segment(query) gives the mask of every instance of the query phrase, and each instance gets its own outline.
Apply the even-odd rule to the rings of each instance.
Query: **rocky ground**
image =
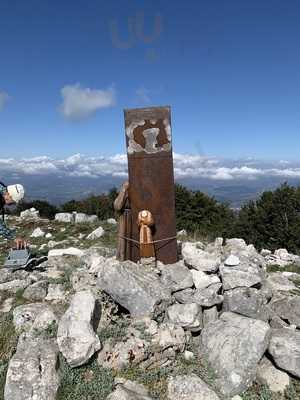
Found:
[[[9,224],[15,226],[19,235],[29,237],[32,251],[37,256],[48,255],[48,260],[32,271],[12,271],[2,267],[9,244],[1,238],[0,246],[0,399],[11,400],[152,400],[215,400],[219,399],[270,400],[300,399],[300,258],[280,248],[273,254],[267,250],[258,253],[254,247],[239,239],[224,240],[220,237],[213,243],[192,241],[181,232],[179,243],[180,262],[172,265],[165,265],[144,260],[139,264],[129,262],[119,263],[115,257],[117,227],[114,220],[102,221],[79,214],[58,215],[55,221],[42,220],[34,211],[29,211],[20,217],[10,219]]]

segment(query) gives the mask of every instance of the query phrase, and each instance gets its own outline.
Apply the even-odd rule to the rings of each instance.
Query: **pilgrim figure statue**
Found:
[[[132,234],[132,219],[130,206],[129,191],[129,182],[127,181],[122,184],[119,193],[117,197],[114,202],[114,209],[118,212],[119,216],[119,227],[118,231],[119,233],[118,238],[117,259],[121,261],[130,260],[131,258],[131,244],[129,240]]]

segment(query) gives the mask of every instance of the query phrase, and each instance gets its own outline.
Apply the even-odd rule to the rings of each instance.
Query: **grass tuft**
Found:
[[[13,323],[13,318],[11,313],[0,316],[0,400],[4,400],[4,389],[7,369],[10,358],[12,357],[16,350],[17,343],[18,337],[15,331]]]
[[[113,391],[114,383],[114,377],[112,371],[104,368],[100,366],[95,358],[87,365],[75,368],[70,368],[64,358],[60,354],[60,363],[61,385],[58,391],[57,400],[105,400],[109,394]]]

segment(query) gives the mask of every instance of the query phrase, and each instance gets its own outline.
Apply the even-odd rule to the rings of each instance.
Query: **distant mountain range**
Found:
[[[27,199],[43,199],[55,204],[60,204],[69,200],[84,198],[92,194],[100,194],[120,185],[127,177],[127,154],[118,154],[111,156],[101,156],[93,157],[76,154],[66,158],[57,159],[46,156],[20,159],[0,159],[0,180],[9,183],[22,182],[26,188]],[[214,197],[219,201],[228,203],[234,208],[239,208],[243,203],[256,198],[264,191],[274,189],[284,182],[288,182],[292,185],[300,185],[300,162],[255,160],[251,158],[231,160],[194,154],[195,155],[173,153],[175,178],[177,182],[193,190],[200,190]]]
[[[26,189],[26,196],[27,200],[38,199],[46,200],[53,204],[60,204],[73,199],[77,200],[88,196],[92,194],[99,194],[108,191],[114,187],[118,188],[124,180],[124,178],[109,176],[102,176],[97,178],[83,177],[70,177],[64,176],[62,177],[51,175],[29,175],[19,176],[19,181],[23,183]],[[265,190],[272,190],[279,186],[286,181],[292,185],[300,185],[300,179],[286,179],[270,177],[265,177],[253,180],[225,181],[221,181],[204,178],[188,178],[183,178],[177,179],[176,182],[193,190],[200,190],[215,198],[221,202],[227,203],[233,208],[238,208],[244,203],[250,200],[255,199]],[[7,176],[7,182],[15,181],[14,177]]]

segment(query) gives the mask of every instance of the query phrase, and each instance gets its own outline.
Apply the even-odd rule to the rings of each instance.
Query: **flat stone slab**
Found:
[[[233,396],[241,393],[249,387],[255,379],[257,366],[269,344],[270,332],[270,328],[268,324],[262,321],[245,317],[229,312],[224,312],[217,321],[209,323],[201,332],[200,341],[201,344],[200,349],[215,372],[216,376],[215,382],[217,387],[224,396]]]
[[[157,274],[149,266],[140,266],[130,261],[127,261],[122,263],[116,260],[111,260],[105,264],[101,265],[98,274],[97,285],[114,299],[114,301],[121,305],[129,311],[132,317],[151,316],[155,311],[157,307],[163,303],[169,304],[171,300],[171,290],[162,284]]]
[[[277,366],[282,369],[299,378],[300,378],[300,332],[287,328],[277,329],[272,330],[271,338],[268,350]]]
[[[222,278],[223,286],[223,290],[228,290],[233,289],[239,287],[251,287],[258,284],[262,282],[263,278],[263,274],[259,266],[251,265],[226,266],[222,265],[220,268],[220,273]]]
[[[168,382],[167,399],[170,400],[220,400],[219,396],[199,377],[194,374],[189,375],[182,375],[168,378]]]
[[[291,325],[295,325],[296,327],[300,328],[300,296],[284,295],[279,295],[274,297],[269,304],[270,309],[278,316],[284,320],[288,320]]]
[[[96,300],[93,294],[89,290],[85,291],[77,292],[72,299],[69,307],[59,322],[57,336],[57,342],[60,350],[71,367],[76,367],[85,364],[92,356],[96,352],[101,349],[101,343],[93,328],[92,324],[95,314]]]
[[[55,340],[52,339],[34,338],[24,332],[19,339],[16,352],[9,363],[6,379],[4,394],[4,400],[55,400],[59,384],[58,367],[58,349]]]

